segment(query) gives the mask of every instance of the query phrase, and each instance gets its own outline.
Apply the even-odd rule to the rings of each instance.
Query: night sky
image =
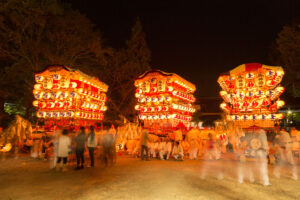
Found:
[[[196,96],[207,97],[217,97],[220,89],[216,81],[220,73],[225,72],[241,64],[254,62],[258,62],[269,65],[277,65],[268,61],[268,54],[277,35],[284,25],[292,22],[300,13],[300,0],[271,0],[249,1],[200,1],[172,1],[162,0],[158,1],[142,0],[109,0],[105,1],[91,0],[73,0],[72,3],[74,8],[79,10],[89,18],[99,27],[107,44],[116,48],[124,46],[125,40],[129,38],[131,28],[135,22],[136,18],[140,17],[152,55],[151,68],[176,73],[197,86]]]

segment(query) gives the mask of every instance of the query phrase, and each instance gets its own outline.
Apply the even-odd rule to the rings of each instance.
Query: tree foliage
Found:
[[[133,120],[136,115],[134,108],[135,103],[136,105],[135,91],[134,80],[140,75],[146,71],[150,69],[150,65],[151,53],[147,45],[145,33],[143,32],[141,23],[139,19],[137,19],[135,25],[132,27],[130,39],[126,41],[126,47],[115,51],[113,56],[111,60],[111,66],[110,71],[106,73],[107,75],[109,86],[110,86],[109,91],[110,100],[109,104],[109,108],[113,110],[110,117],[115,118],[120,115],[128,120]]]
[[[272,53],[272,60],[282,65],[285,69],[286,74],[285,77],[285,84],[288,91],[290,93],[295,97],[300,97],[300,40],[300,23],[294,23],[291,25],[284,26],[282,30],[278,35],[275,48]]]
[[[101,34],[88,19],[77,11],[72,10],[70,6],[61,4],[54,0],[24,0],[22,1],[16,0],[1,1],[0,8],[0,59],[2,67],[1,70],[5,75],[0,77],[1,86],[0,90],[0,94],[3,94],[5,99],[21,99],[23,104],[26,108],[30,108],[33,99],[32,92],[34,81],[33,74],[52,64],[59,64],[78,68],[88,73],[95,73],[108,64],[107,57],[111,54],[112,50],[103,46]]]
[[[108,97],[109,97],[107,116],[113,120],[122,117],[132,120],[136,114],[134,110],[135,100],[134,93],[135,95],[134,79],[149,69],[150,54],[140,20],[138,19],[132,29],[130,37],[125,43],[124,48],[116,49],[103,45],[103,40],[100,32],[89,19],[77,11],[73,10],[69,4],[62,4],[57,0],[4,0],[0,2],[0,116],[3,116],[4,110],[4,102],[7,101],[18,104],[16,108],[26,107],[26,117],[29,118],[32,107],[33,96],[32,93],[34,82],[34,73],[41,71],[49,65],[58,64],[73,67],[82,71],[90,75],[95,76],[109,85]]]

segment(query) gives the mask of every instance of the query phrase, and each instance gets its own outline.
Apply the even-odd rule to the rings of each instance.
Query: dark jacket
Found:
[[[76,149],[81,149],[79,150],[85,149],[85,147],[86,137],[84,133],[80,133],[79,136],[78,134],[75,140],[77,145],[76,144]]]

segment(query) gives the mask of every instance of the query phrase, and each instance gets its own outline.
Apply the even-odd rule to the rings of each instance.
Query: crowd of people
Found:
[[[239,136],[233,139],[229,137],[225,139],[216,137],[210,132],[205,139],[190,137],[188,133],[179,139],[168,137],[151,137],[151,131],[143,130],[139,140],[129,140],[125,145],[125,149],[127,153],[135,157],[139,157],[143,160],[157,159],[164,160],[180,160],[189,159],[193,160],[198,159],[202,159],[202,166],[201,177],[205,178],[206,174],[213,168],[218,178],[223,178],[223,170],[220,162],[212,167],[213,160],[218,162],[224,158],[236,160],[238,163],[236,167],[238,182],[243,183],[245,179],[248,175],[250,183],[254,181],[254,173],[258,176],[263,185],[270,185],[268,174],[268,164],[274,165],[274,169],[273,173],[275,177],[280,178],[281,172],[284,165],[290,170],[292,179],[298,180],[298,164],[300,153],[300,132],[293,128],[289,132],[282,128],[276,127],[272,133],[268,133],[263,129],[259,129],[248,131],[242,130]]]
[[[170,136],[156,137],[154,138],[149,136],[153,135],[148,130],[144,129],[139,140],[132,140],[128,141],[125,145],[125,149],[127,153],[136,157],[141,157],[142,161],[145,156],[147,161],[150,158],[156,158],[162,160],[167,160],[171,159],[183,161],[186,157],[192,160],[195,160],[199,158],[203,155],[208,159],[219,159],[220,155],[218,141],[213,138],[212,133],[208,134],[208,139],[202,140],[201,139],[189,138],[188,135],[184,136],[180,135],[179,139],[168,137]]]
[[[50,135],[45,134],[39,139],[35,139],[29,138],[24,141],[23,148],[22,146],[21,151],[26,153],[30,153],[32,157],[37,158],[41,158],[47,160],[49,160],[51,164],[50,167],[56,169],[56,171],[68,171],[68,165],[76,164],[75,170],[83,169],[85,166],[90,167],[95,167],[95,157],[102,161],[106,166],[111,165],[115,162],[116,155],[115,142],[115,133],[109,129],[104,132],[101,136],[95,134],[94,126],[88,127],[80,127],[79,132],[69,131],[68,129],[58,128]],[[84,161],[89,160],[89,165]]]
[[[118,140],[118,138],[127,138],[120,136],[121,132],[117,130],[112,126],[112,128],[95,133],[94,126],[80,128],[78,132],[71,132],[66,129],[56,129],[51,137],[44,135],[41,140],[25,139],[22,150],[25,152],[31,152],[32,157],[40,157],[51,160],[52,166],[57,171],[66,171],[72,164],[77,171],[87,166],[90,167],[95,167],[95,158],[99,158],[106,166],[111,165],[116,161],[116,153],[117,151],[148,161],[152,159],[183,161],[186,159],[196,160],[198,159],[202,160],[202,167],[201,176],[203,179],[211,168],[218,172],[218,177],[223,177],[222,173],[225,170],[218,163],[219,170],[210,165],[215,161],[219,161],[225,158],[229,158],[238,162],[236,171],[239,183],[242,183],[247,176],[252,183],[254,174],[258,174],[264,185],[269,185],[268,170],[268,164],[274,165],[274,169],[273,173],[278,179],[281,175],[283,166],[288,166],[291,170],[292,179],[298,180],[298,164],[300,153],[300,132],[293,128],[289,132],[282,128],[276,127],[270,132],[260,128],[251,130],[242,129],[230,137],[229,134],[225,137],[217,136],[213,129],[207,135],[207,137],[198,137],[202,134],[195,129],[187,131],[185,134],[183,130],[174,130],[174,134],[168,134],[160,136],[157,135],[149,129],[138,128],[134,139]],[[86,160],[89,160],[88,165]]]

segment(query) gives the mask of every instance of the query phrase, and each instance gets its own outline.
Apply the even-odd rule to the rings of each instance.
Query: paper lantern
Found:
[[[46,93],[43,93],[43,97],[41,98],[45,99],[49,99],[51,96],[52,95],[48,92],[44,92]]]
[[[60,74],[54,74],[52,75],[53,79],[54,80],[60,80],[61,76]]]
[[[39,101],[35,100],[34,102],[33,100],[33,105],[34,107],[38,107],[39,103]]]
[[[42,88],[42,84],[35,84],[34,87],[35,90],[41,90]]]
[[[36,114],[38,118],[44,118],[46,114],[46,113],[42,111],[38,111]]]
[[[35,81],[38,82],[42,82],[44,80],[44,76],[36,75],[35,77]]]
[[[46,112],[46,113],[45,117],[48,118],[52,118],[53,113],[51,112]]]
[[[282,100],[278,100],[277,102],[276,100],[277,107],[278,109],[284,106],[285,104],[286,103]]]
[[[70,87],[74,89],[75,88],[77,88],[78,84],[75,82],[70,82]]]
[[[138,105],[136,105],[135,108],[135,110],[140,110],[140,106]]]

